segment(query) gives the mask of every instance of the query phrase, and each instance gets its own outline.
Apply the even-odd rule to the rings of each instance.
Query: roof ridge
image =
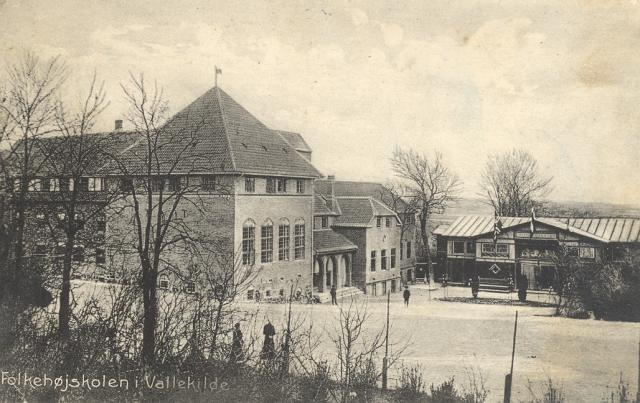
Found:
[[[233,171],[237,171],[234,153],[231,146],[231,142],[229,136],[227,123],[226,114],[220,94],[220,90],[217,84],[214,88],[217,101],[218,101],[219,107],[221,114],[221,118],[224,130],[224,134],[226,140]]]

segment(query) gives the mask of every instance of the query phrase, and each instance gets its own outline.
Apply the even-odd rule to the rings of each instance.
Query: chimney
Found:
[[[117,120],[115,120],[115,131],[121,131],[123,127],[123,120],[119,119]]]
[[[330,191],[329,206],[332,210],[334,209],[335,199],[335,175],[329,175],[328,174],[327,179],[329,181],[330,187]]]

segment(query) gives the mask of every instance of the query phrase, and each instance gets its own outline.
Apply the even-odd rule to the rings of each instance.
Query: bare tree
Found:
[[[36,146],[43,160],[43,166],[34,185],[38,190],[47,191],[43,215],[48,216],[47,223],[57,250],[61,249],[62,260],[59,305],[59,335],[64,339],[68,338],[71,314],[70,298],[73,258],[78,241],[82,241],[82,248],[93,246],[97,250],[101,248],[104,259],[104,247],[96,235],[103,233],[104,229],[94,227],[97,221],[105,222],[105,218],[97,219],[105,213],[106,207],[119,196],[119,192],[108,192],[104,178],[98,174],[98,169],[109,161],[110,135],[91,134],[97,119],[107,105],[103,84],[97,83],[95,73],[86,94],[75,109],[69,110],[62,101],[58,102],[56,109],[56,123],[58,130],[56,137],[41,139]]]
[[[481,185],[482,192],[481,196],[485,198],[487,204],[491,205],[499,216],[526,216],[537,203],[551,191],[551,184],[553,177],[544,175],[540,170],[536,159],[528,151],[514,149],[506,153],[489,156],[482,174]]]
[[[404,150],[398,147],[394,152],[391,161],[393,171],[404,186],[406,193],[405,197],[417,207],[420,226],[421,240],[429,271],[430,281],[433,281],[433,270],[431,261],[429,220],[434,213],[443,212],[451,202],[455,200],[461,187],[461,182],[456,174],[447,167],[441,153],[436,151],[431,157],[411,150]]]
[[[16,313],[23,307],[33,304],[46,305],[50,296],[42,287],[41,279],[33,269],[23,274],[25,251],[25,214],[30,203],[28,192],[32,181],[39,170],[42,160],[35,157],[35,148],[41,138],[56,130],[55,121],[56,102],[59,91],[67,77],[67,68],[57,57],[44,61],[31,53],[26,53],[17,61],[9,65],[6,72],[6,77],[0,85],[0,149],[0,173],[1,197],[0,212],[2,239],[0,246],[0,259],[3,263],[0,269],[0,295],[2,307],[1,312],[5,323],[13,323]],[[3,326],[4,331],[12,326]],[[34,300],[34,296],[42,297]]]
[[[198,181],[193,180],[207,163],[213,164],[209,150],[205,147],[199,147],[202,137],[201,132],[210,118],[203,113],[181,113],[167,120],[168,108],[161,89],[155,83],[149,88],[142,75],[136,77],[131,75],[129,82],[121,86],[130,108],[128,122],[132,125],[137,141],[119,157],[118,164],[124,198],[123,214],[129,218],[124,227],[123,239],[131,239],[140,269],[144,315],[143,324],[142,361],[146,366],[153,365],[156,348],[155,335],[158,319],[157,287],[158,277],[162,270],[169,270],[181,266],[171,259],[182,259],[187,263],[193,249],[201,240],[194,232],[194,227],[205,218],[206,204],[200,196],[201,187]],[[187,207],[197,219],[187,220],[178,215]],[[226,185],[220,182],[217,193],[225,193]]]

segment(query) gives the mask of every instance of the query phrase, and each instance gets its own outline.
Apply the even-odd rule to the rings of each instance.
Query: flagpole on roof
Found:
[[[214,65],[215,72],[214,77],[214,82],[216,89],[217,87],[218,74],[222,74],[222,70],[216,66]]]

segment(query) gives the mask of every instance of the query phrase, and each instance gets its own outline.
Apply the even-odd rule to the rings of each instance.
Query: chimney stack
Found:
[[[115,131],[121,131],[123,127],[123,120],[119,119],[117,120],[115,120]]]
[[[335,175],[328,175],[327,178],[329,182],[330,186],[330,198],[329,203],[330,207],[333,211],[334,207],[335,201]]]

